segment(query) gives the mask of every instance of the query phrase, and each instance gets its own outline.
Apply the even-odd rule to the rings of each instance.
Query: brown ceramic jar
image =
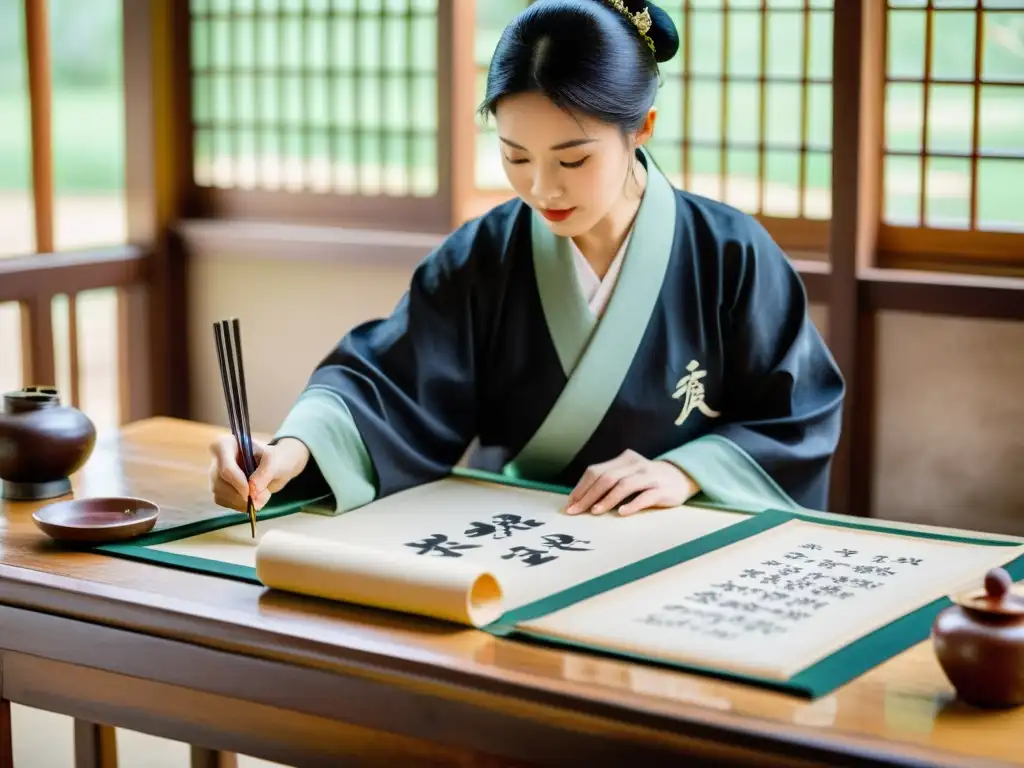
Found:
[[[1011,593],[1012,579],[1004,568],[995,568],[986,575],[984,593],[956,599],[955,605],[948,607],[937,616],[932,626],[932,643],[940,665],[961,700],[974,706],[986,708],[1007,708],[1024,704],[1024,598]]]
[[[71,492],[70,475],[81,467],[89,457],[95,445],[96,431],[93,422],[78,409],[61,405],[57,389],[45,387],[29,387],[3,395],[3,410],[0,414],[0,478],[3,498],[14,500],[34,500],[58,497]]]

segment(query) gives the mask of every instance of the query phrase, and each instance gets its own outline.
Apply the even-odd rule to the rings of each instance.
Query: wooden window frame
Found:
[[[968,229],[898,225],[885,222],[880,209],[876,240],[874,265],[880,268],[909,269],[974,274],[1024,276],[1024,232],[976,229],[978,198],[978,162],[985,157],[979,153],[980,131],[981,87],[990,83],[981,77],[984,39],[982,13],[1016,11],[1012,8],[986,9],[980,1],[973,6],[938,9],[929,2],[926,7],[892,6],[889,0],[880,0],[883,8],[876,24],[883,42],[880,50],[873,50],[872,55],[881,59],[881,70],[871,76],[881,81],[876,98],[878,102],[878,144],[884,148],[885,86],[892,82],[919,84],[924,88],[922,152],[912,155],[921,159],[919,196],[923,208],[926,200],[926,158],[949,156],[941,152],[931,153],[928,144],[927,86],[948,84],[973,87],[973,109],[970,152],[961,156],[971,163],[970,220]],[[973,79],[933,78],[931,68],[934,20],[937,14],[946,12],[975,13]],[[921,78],[888,77],[888,25],[890,12],[918,11],[925,14],[925,36],[923,74]],[[1024,99],[1024,83],[1008,82],[1010,86],[1019,88]],[[877,195],[884,199],[880,173]],[[887,153],[883,150],[877,162],[881,166]],[[889,152],[890,156],[907,154],[903,152]]]
[[[375,230],[397,230],[425,233],[441,233],[449,231],[452,220],[452,183],[449,171],[454,162],[454,151],[449,138],[453,133],[453,110],[450,105],[451,84],[448,77],[455,67],[452,58],[455,8],[458,4],[448,0],[439,0],[437,24],[437,136],[436,140],[437,190],[432,196],[378,194],[370,195],[264,189],[229,188],[197,185],[190,161],[183,169],[182,216],[195,219],[261,221]],[[191,17],[186,2],[182,11],[187,20],[178,31],[178,43],[188,55],[182,63],[176,87],[192,95]],[[183,158],[193,158],[195,125],[191,97],[180,100],[180,111],[174,117],[176,129],[181,132]]]

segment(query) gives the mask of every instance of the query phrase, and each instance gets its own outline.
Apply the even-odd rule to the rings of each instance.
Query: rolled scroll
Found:
[[[257,548],[255,566],[259,580],[269,588],[316,597],[415,614],[475,627],[483,626],[497,620],[503,613],[503,589],[495,576],[470,562],[448,558],[430,559],[334,540],[328,540],[272,529],[264,534]]]

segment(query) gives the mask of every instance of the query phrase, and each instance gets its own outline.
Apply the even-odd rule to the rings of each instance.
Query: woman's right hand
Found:
[[[225,435],[214,441],[210,447],[213,458],[210,470],[210,484],[215,503],[223,507],[244,512],[251,494],[257,511],[265,506],[273,493],[279,491],[291,480],[302,472],[310,457],[308,449],[302,442],[293,438],[284,438],[272,446],[253,440],[253,448],[257,469],[247,483],[242,466],[242,460],[237,442],[232,435]]]

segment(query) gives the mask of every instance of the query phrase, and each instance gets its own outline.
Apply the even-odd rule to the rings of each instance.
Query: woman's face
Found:
[[[587,232],[612,211],[618,203],[624,202],[635,147],[647,141],[653,127],[653,110],[643,128],[626,142],[619,128],[587,116],[569,115],[540,93],[523,93],[501,99],[496,110],[496,121],[505,172],[515,192],[532,208],[542,214],[553,231],[560,236],[575,237]]]

